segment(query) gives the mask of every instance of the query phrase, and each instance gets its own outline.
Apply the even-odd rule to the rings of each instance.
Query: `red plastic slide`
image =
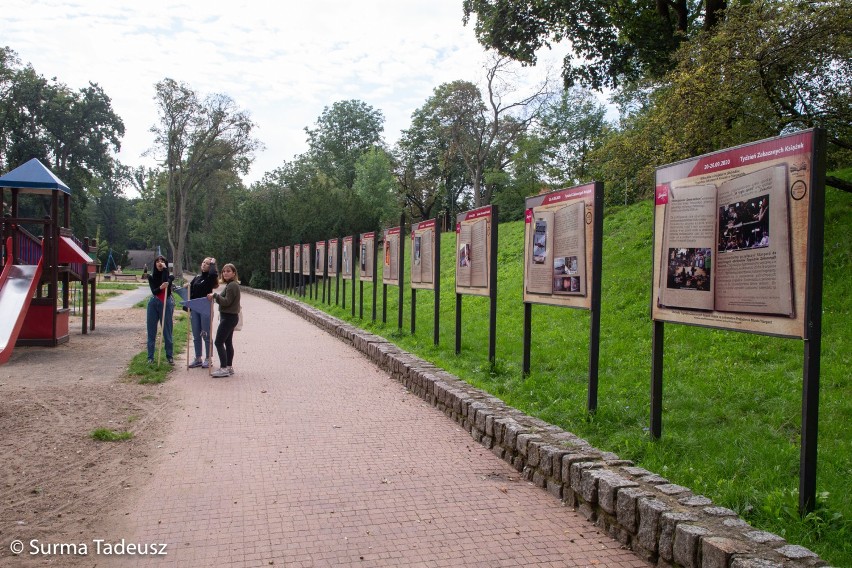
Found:
[[[11,238],[6,241],[7,261],[0,276],[0,365],[7,362],[11,355],[25,318],[27,310],[40,278],[42,270],[43,256],[37,265],[18,265],[12,264],[13,257],[12,253]]]

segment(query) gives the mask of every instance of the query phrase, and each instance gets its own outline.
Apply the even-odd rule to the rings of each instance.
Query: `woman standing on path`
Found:
[[[220,320],[216,335],[215,344],[220,362],[220,368],[213,372],[211,376],[216,377],[226,377],[234,374],[233,363],[234,350],[232,340],[235,329],[239,321],[240,303],[240,290],[237,270],[233,264],[229,263],[222,266],[221,280],[226,288],[220,293],[211,293],[206,296],[219,304]]]
[[[189,368],[195,368],[199,367],[208,368],[211,363],[212,350],[211,319],[209,310],[194,310],[190,313],[195,355],[194,361],[189,364]],[[201,272],[193,278],[189,285],[189,299],[208,297],[218,285],[216,263],[215,258],[207,257],[201,262]],[[202,357],[202,342],[205,349]]]
[[[154,363],[154,353],[158,326],[162,319],[164,341],[167,359],[170,365],[174,365],[173,354],[173,321],[174,301],[172,297],[172,283],[175,277],[168,273],[168,262],[164,256],[158,255],[155,259],[152,272],[147,276],[152,295],[147,304],[147,357],[149,365]]]

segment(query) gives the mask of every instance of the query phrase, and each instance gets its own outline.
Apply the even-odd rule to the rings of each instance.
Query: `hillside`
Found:
[[[387,324],[381,324],[381,288],[378,292],[378,322],[371,322],[372,285],[365,285],[364,318],[360,324],[524,411],[588,439],[594,445],[617,454],[732,509],[755,526],[812,549],[834,565],[852,565],[852,507],[847,484],[852,465],[850,365],[852,300],[847,292],[852,255],[848,229],[852,224],[852,196],[829,188],[826,195],[825,270],[817,510],[802,521],[797,514],[803,350],[802,341],[670,324],[666,326],[663,398],[663,437],[655,442],[648,437],[652,323],[650,317],[652,202],[606,210],[604,228],[600,376],[597,414],[586,414],[589,328],[589,314],[584,311],[537,305],[532,310],[532,374],[521,378],[523,305],[522,300],[522,263],[523,221],[499,225],[497,359],[493,367],[487,362],[488,299],[465,296],[463,300],[462,355],[455,356],[454,232],[442,235],[441,322],[440,347],[432,346],[433,293],[420,291],[417,296],[416,336],[410,334],[410,292],[406,282],[403,332],[396,331],[398,289],[389,286]],[[336,306],[325,309],[339,318],[350,319],[349,299],[345,311]],[[852,170],[840,174],[852,178]]]

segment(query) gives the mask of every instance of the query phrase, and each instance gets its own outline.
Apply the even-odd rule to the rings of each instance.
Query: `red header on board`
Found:
[[[464,219],[465,221],[479,218],[484,217],[491,216],[492,212],[492,207],[493,206],[489,205],[484,207],[467,212],[467,213]]]
[[[688,177],[700,175],[768,161],[780,158],[811,153],[813,144],[813,132],[806,132],[798,134],[779,138],[711,154],[700,158],[690,173]]]
[[[430,228],[435,227],[435,219],[431,219],[429,220],[420,222],[416,227],[416,230],[421,230]]]
[[[556,191],[546,195],[541,205],[546,205],[579,198],[584,198],[593,195],[594,191],[594,184],[588,184],[583,186]]]
[[[386,230],[386,235],[393,235],[400,234],[401,230],[401,227],[393,227],[395,228],[390,228]]]
[[[669,184],[661,184],[656,186],[655,193],[655,205],[664,205],[668,203],[669,191]]]

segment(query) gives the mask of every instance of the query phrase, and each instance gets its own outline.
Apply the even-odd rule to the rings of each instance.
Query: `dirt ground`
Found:
[[[138,308],[98,310],[95,331],[82,335],[80,318],[71,316],[71,341],[56,348],[15,348],[10,362],[0,367],[0,543],[0,566],[31,566],[53,564],[42,556],[40,560],[10,556],[9,543],[16,538],[26,543],[35,538],[44,543],[78,542],[107,531],[104,518],[133,502],[133,497],[150,476],[157,452],[177,406],[170,381],[159,385],[140,385],[125,373],[131,358],[145,348],[145,311]],[[96,428],[132,431],[133,439],[122,442],[98,442],[89,437]],[[93,565],[83,558],[73,559],[65,556],[61,565]]]

